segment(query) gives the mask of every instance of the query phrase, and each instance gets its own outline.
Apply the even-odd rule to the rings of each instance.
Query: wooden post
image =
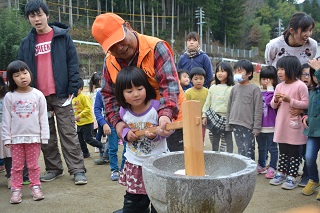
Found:
[[[191,101],[186,101],[182,103],[183,130],[184,151],[184,155],[185,167],[186,175],[191,176],[205,176],[204,157],[204,150],[202,138],[202,127],[201,110],[200,101],[195,101],[189,100]]]
[[[205,176],[204,157],[204,150],[202,138],[202,128],[201,109],[200,102],[198,101],[189,100],[182,103],[182,112],[183,122],[180,121],[167,124],[166,126],[166,130],[180,129],[183,128],[184,153],[185,171],[187,176]],[[157,127],[152,127],[142,130],[137,131],[134,133],[138,136],[144,135],[146,130],[155,134]]]

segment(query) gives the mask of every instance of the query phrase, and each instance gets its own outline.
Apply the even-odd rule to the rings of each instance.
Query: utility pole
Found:
[[[281,36],[282,32],[284,29],[283,25],[282,24],[282,19],[279,18],[278,21],[278,36]]]
[[[199,9],[195,11],[195,16],[196,14],[195,18],[199,18],[199,22],[197,23],[200,27],[200,48],[202,49],[202,25],[206,22],[203,22],[204,17],[205,15],[203,9],[202,11],[202,7],[199,8]]]
[[[174,34],[174,0],[172,0],[172,22],[171,37],[171,46],[173,50],[174,48],[174,41],[175,43]]]

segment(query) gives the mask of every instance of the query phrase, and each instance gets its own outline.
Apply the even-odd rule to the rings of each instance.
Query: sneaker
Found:
[[[101,150],[97,147],[94,148],[95,153],[99,153],[100,151]]]
[[[18,204],[22,202],[22,198],[21,189],[13,189],[12,191],[12,195],[10,201],[11,204]]]
[[[113,181],[118,181],[120,175],[118,171],[116,170],[115,170],[111,172],[111,177],[109,178]]]
[[[98,159],[95,159],[94,162],[95,165],[104,165],[110,163],[110,161],[106,159],[102,158]]]
[[[293,177],[289,175],[286,178],[285,182],[281,185],[281,188],[289,190],[293,189],[297,187],[299,182],[297,179],[298,178]]]
[[[91,157],[90,153],[83,153],[83,158],[90,158]]]
[[[8,178],[7,181],[7,185],[8,189],[11,189],[12,185],[11,180],[11,178]]]
[[[307,186],[309,179],[307,177],[303,177],[303,175],[299,184],[297,184],[301,187],[303,187]]]
[[[24,180],[22,183],[22,185],[30,185],[30,180],[28,179],[29,180]]]
[[[273,179],[275,174],[275,169],[271,167],[269,167],[266,174],[265,173],[265,178],[269,179]]]
[[[257,166],[257,174],[262,174],[267,172],[267,171],[266,167],[261,167],[259,163]]]
[[[45,198],[44,197],[44,196],[41,190],[41,187],[39,186],[33,186],[31,189],[32,194],[34,202],[35,201],[39,201]]]
[[[314,180],[309,180],[307,184],[302,190],[302,194],[306,195],[307,196],[312,195],[315,191],[318,186],[319,186],[319,183],[312,181]]]
[[[277,172],[274,177],[275,178],[271,179],[269,183],[272,185],[279,185],[283,183],[286,179],[286,177],[283,173],[279,172]]]
[[[75,173],[74,176],[74,180],[76,185],[82,185],[87,184],[87,179],[84,172],[77,172],[79,173]]]
[[[45,182],[53,181],[54,180],[59,177],[63,176],[64,174],[63,172],[59,173],[53,172],[47,172],[42,176],[40,177],[40,181]]]
[[[316,197],[317,200],[320,201],[320,190]]]

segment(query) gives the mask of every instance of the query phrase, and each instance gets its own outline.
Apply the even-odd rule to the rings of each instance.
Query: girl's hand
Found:
[[[274,101],[275,103],[279,103],[282,97],[282,94],[280,93],[275,93],[274,96]]]
[[[12,144],[6,144],[5,146],[8,148],[12,148]]]
[[[287,94],[282,94],[282,101],[290,103],[291,99]]]
[[[202,119],[202,123],[205,127],[207,124],[207,117],[203,117]]]
[[[145,135],[147,138],[152,140],[153,139],[156,137],[156,134],[152,133],[148,131],[145,131]]]
[[[308,115],[304,115],[306,116],[303,116],[302,121],[304,128],[308,129],[307,118],[308,120]]]
[[[317,70],[320,68],[320,60],[318,60],[315,58],[311,60],[309,60],[308,65],[314,69]]]
[[[132,129],[127,133],[127,134],[125,138],[126,138],[126,141],[131,142],[138,140],[139,137],[133,132],[138,130]]]
[[[75,116],[75,120],[79,122],[80,121],[80,117],[79,116]]]
[[[302,114],[303,112],[303,110],[301,109],[293,108],[291,107],[289,111],[290,115],[293,116],[298,116]]]
[[[267,87],[269,87],[273,86],[272,81],[269,79],[267,79],[266,84]]]
[[[117,123],[115,128],[118,136],[120,139],[124,140],[124,138],[122,136],[122,132],[125,127],[129,127],[128,126],[125,122],[121,121],[122,122]]]

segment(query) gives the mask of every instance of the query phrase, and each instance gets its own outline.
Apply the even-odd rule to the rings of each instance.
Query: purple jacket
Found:
[[[262,122],[262,127],[275,127],[275,125],[276,113],[277,113],[275,109],[273,109],[270,105],[270,103],[273,97],[274,93],[274,91],[264,91],[262,92],[263,100],[263,105]]]

